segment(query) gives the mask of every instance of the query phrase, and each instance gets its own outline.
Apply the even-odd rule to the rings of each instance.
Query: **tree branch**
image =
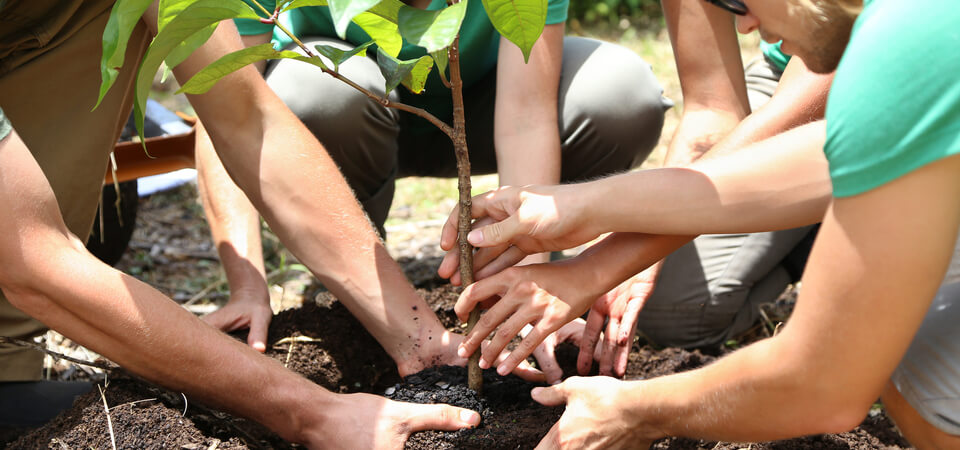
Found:
[[[0,343],[4,343],[28,348],[45,353],[58,360],[62,359],[77,364],[98,368],[104,370],[109,370],[114,367],[106,364],[82,360],[71,357],[48,349],[43,346],[33,342],[5,336],[0,336]]]

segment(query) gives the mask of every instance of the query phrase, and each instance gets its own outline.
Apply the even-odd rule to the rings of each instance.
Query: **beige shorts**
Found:
[[[113,1],[98,0],[51,2],[34,2],[30,0],[8,0],[0,4],[0,106],[16,131],[30,149],[54,191],[63,217],[70,230],[83,239],[88,235],[94,219],[109,155],[132,106],[132,86],[136,65],[147,47],[149,34],[143,22],[135,29],[128,46],[125,64],[113,88],[96,110],[91,112],[99,93],[102,35]],[[41,376],[42,354],[22,348],[0,346],[0,381],[33,380]],[[45,326],[13,307],[0,294],[0,336],[29,339],[46,331]]]

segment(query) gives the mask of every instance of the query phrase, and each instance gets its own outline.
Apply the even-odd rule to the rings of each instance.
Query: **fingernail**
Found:
[[[480,420],[480,415],[472,410],[462,410],[460,413],[460,417],[462,421],[466,424],[470,426],[475,426],[479,424]]]
[[[488,369],[490,366],[489,362],[481,358],[479,361],[478,366],[482,369]]]
[[[483,243],[483,235],[482,231],[478,230],[474,230],[469,233],[467,237],[469,242],[474,245]]]
[[[467,351],[463,346],[459,346],[457,352],[458,356],[462,358],[466,358],[470,356],[469,355]]]
[[[502,376],[506,376],[509,372],[506,366],[501,364],[497,369],[497,373]]]
[[[254,349],[260,352],[265,352],[265,344],[262,342],[255,342],[252,346]]]
[[[540,387],[536,387],[531,390],[531,397],[535,399],[538,397],[544,388]]]

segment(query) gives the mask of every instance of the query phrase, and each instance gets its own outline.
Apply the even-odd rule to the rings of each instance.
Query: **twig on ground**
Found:
[[[288,367],[289,361],[292,355],[292,354],[296,340],[291,340],[284,364],[284,368]]]
[[[183,398],[184,402],[184,409],[182,415],[184,418],[187,411],[188,405],[188,401],[186,395],[182,392],[180,393]]]
[[[150,398],[148,399],[144,399],[130,402],[118,405],[115,406],[110,408],[111,410],[119,408],[125,406],[129,406],[140,403],[152,401],[156,401],[159,399],[155,398]]]
[[[98,387],[103,403],[107,420],[108,429],[110,436],[112,446],[113,450],[117,450],[116,442],[111,419],[110,412],[104,392],[103,388],[98,384]]]
[[[5,343],[33,349],[47,354],[57,359],[62,359],[77,364],[101,369],[106,371],[112,368],[110,365],[91,361],[86,361],[71,357],[48,349],[41,345],[32,342],[5,336],[0,336],[0,343]]]

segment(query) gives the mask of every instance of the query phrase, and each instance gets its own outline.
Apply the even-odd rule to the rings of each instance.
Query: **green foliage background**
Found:
[[[586,26],[591,27],[617,26],[623,19],[627,19],[632,25],[647,26],[658,25],[662,20],[662,14],[659,0],[570,0],[569,13],[569,20],[574,27]]]

